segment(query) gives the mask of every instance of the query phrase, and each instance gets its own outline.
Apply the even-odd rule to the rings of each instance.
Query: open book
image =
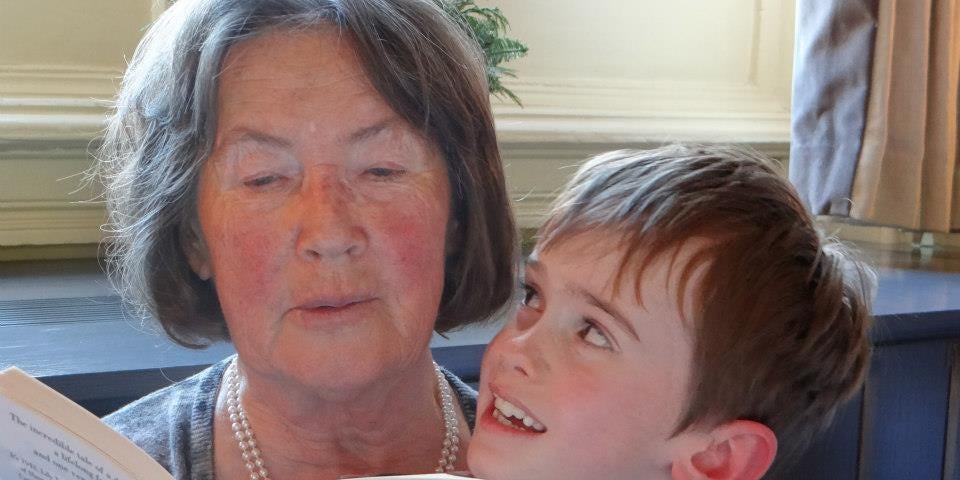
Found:
[[[173,479],[171,475],[143,451],[100,421],[97,417],[52,389],[13,366],[0,373],[0,480],[81,480]]]
[[[164,480],[173,478],[165,469],[130,441],[101,422],[98,418],[67,398],[13,366],[0,372],[0,480]],[[467,478],[442,474],[425,474],[387,477],[366,477],[370,479],[450,479]]]

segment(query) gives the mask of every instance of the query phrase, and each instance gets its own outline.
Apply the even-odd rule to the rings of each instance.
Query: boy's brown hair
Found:
[[[710,427],[739,418],[765,423],[777,435],[780,451],[772,472],[791,459],[830,421],[839,405],[860,389],[870,353],[868,299],[873,280],[872,271],[849,256],[836,241],[824,239],[788,181],[772,167],[772,163],[753,152],[735,148],[675,145],[648,151],[622,150],[603,154],[585,162],[555,203],[549,219],[538,233],[538,249],[547,250],[559,240],[598,229],[620,237],[624,258],[614,283],[619,286],[625,275],[638,278],[653,257],[675,254],[688,238],[707,238],[705,245],[683,269],[679,298],[697,265],[705,267],[691,321],[694,343],[691,383],[685,410],[674,433],[698,426]]]

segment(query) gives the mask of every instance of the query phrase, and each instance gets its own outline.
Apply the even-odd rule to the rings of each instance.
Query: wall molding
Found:
[[[651,81],[613,81],[606,79],[565,79],[561,82],[544,78],[525,78],[506,83],[524,102],[523,108],[498,98],[494,105],[499,137],[506,142],[568,143],[587,142],[630,142],[671,141],[777,143],[789,142],[790,128],[789,99],[754,84],[746,83]]]
[[[769,89],[750,83],[692,82],[599,79],[593,78],[554,79],[526,77],[506,83],[524,102],[523,108],[498,98],[494,103],[495,119],[518,224],[525,228],[536,228],[541,224],[557,192],[584,159],[602,152],[622,148],[651,148],[675,142],[714,143],[734,143],[749,146],[768,156],[783,160],[789,156],[790,121],[789,99]]]
[[[123,72],[114,68],[98,66],[70,65],[0,65],[0,95],[7,96],[20,94],[25,95],[45,94],[78,97],[88,96],[109,99],[113,96]]]
[[[536,228],[541,225],[551,204],[559,191],[581,163],[588,158],[607,151],[626,148],[643,149],[655,148],[674,142],[670,140],[639,142],[518,142],[501,140],[500,145],[507,178],[509,193],[518,225],[523,228]],[[756,151],[781,163],[784,173],[789,156],[789,142],[713,142],[699,140],[695,143],[733,143]]]
[[[105,211],[102,204],[68,202],[64,201],[26,201],[22,202],[0,202],[0,245],[42,245],[99,243],[103,237],[99,227],[105,222]]]
[[[19,183],[36,184],[36,178],[61,178],[61,172],[75,164],[79,175],[90,163],[90,153],[96,146],[95,140],[103,129],[121,72],[114,69],[91,66],[28,65],[24,66],[0,66],[0,166],[6,171],[23,172],[24,178],[0,178],[0,246],[14,246],[98,243],[104,237],[99,227],[106,221],[103,204],[76,202],[77,196],[71,193],[75,188],[56,184],[44,191],[38,191],[36,198],[25,199],[3,195],[5,183],[8,191],[20,191]]]
[[[30,66],[0,66],[0,150],[14,143],[18,148],[43,149],[48,142],[56,142],[61,148],[64,142],[85,145],[95,138],[105,125],[106,116],[115,94],[121,72],[104,67],[34,65]]]

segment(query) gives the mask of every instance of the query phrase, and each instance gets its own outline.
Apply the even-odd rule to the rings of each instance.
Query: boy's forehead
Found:
[[[715,240],[704,236],[687,237],[671,242],[646,242],[622,235],[615,232],[602,231],[600,232],[587,232],[553,239],[548,245],[537,244],[525,261],[536,268],[543,268],[541,258],[545,253],[556,262],[596,269],[601,266],[614,266],[623,271],[621,283],[633,284],[637,281],[643,281],[648,272],[655,272],[672,284],[680,279],[688,268],[698,269],[710,263],[711,258],[708,254],[711,246],[715,245]],[[645,243],[656,244],[656,251],[648,247]]]
[[[630,245],[629,239],[615,232],[590,232],[552,240],[545,248],[538,244],[525,261],[530,269],[541,274],[556,275],[560,272],[550,272],[550,263],[564,263],[571,275],[565,281],[579,283],[592,283],[602,291],[596,293],[629,304],[633,304],[644,310],[659,309],[661,303],[669,302],[678,309],[685,323],[692,326],[690,315],[698,310],[697,303],[704,278],[710,265],[709,247],[715,244],[715,240],[705,237],[690,237],[665,245],[654,252],[642,245]]]

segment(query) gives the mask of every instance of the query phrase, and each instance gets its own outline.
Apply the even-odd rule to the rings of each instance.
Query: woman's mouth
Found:
[[[492,411],[493,418],[501,424],[518,430],[533,433],[545,433],[546,427],[525,410],[494,394],[493,396],[494,400]]]
[[[296,321],[309,325],[337,325],[343,323],[353,323],[365,317],[366,307],[372,302],[372,298],[367,296],[347,297],[318,299],[300,304],[290,311]]]
[[[319,298],[300,304],[296,308],[304,310],[313,310],[334,309],[347,307],[366,302],[372,298],[368,295],[353,295],[351,296],[341,296],[335,297]]]
[[[363,302],[346,302],[348,303],[343,303],[324,305],[318,305],[307,307],[301,308],[302,310],[311,311],[317,311],[321,312],[326,311],[333,311],[339,309],[345,309]]]

